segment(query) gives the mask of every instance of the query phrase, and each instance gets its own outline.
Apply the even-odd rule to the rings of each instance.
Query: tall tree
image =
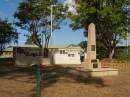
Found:
[[[53,31],[60,28],[60,26],[59,26],[64,17],[64,16],[65,15],[61,14],[64,10],[63,5],[61,4],[56,0],[24,0],[24,1],[20,3],[14,16],[17,20],[16,25],[28,31],[33,40],[32,39],[33,43],[34,43],[40,47],[42,47],[43,36],[42,38],[43,35],[45,40],[44,44],[45,42],[45,48],[49,47],[48,46],[51,35],[50,29],[51,25],[51,15],[50,17],[51,11],[51,7],[52,5],[56,5],[57,6],[53,6]]]
[[[1,20],[0,18],[0,53],[2,53],[3,49],[11,43],[14,42],[16,43],[18,38],[18,34],[16,30],[12,25],[12,24],[7,21],[9,20]]]
[[[99,41],[104,45],[107,50],[109,58],[112,59],[113,55],[114,55],[114,51],[116,47],[117,43],[119,43],[121,37],[122,38],[126,38],[127,33],[127,29],[126,29],[128,25],[127,18],[128,13],[125,9],[127,5],[128,1],[126,0],[76,0],[76,7],[77,13],[75,14],[70,14],[70,18],[71,18],[73,22],[70,26],[71,26],[73,30],[78,30],[76,29],[84,28],[85,29],[85,33],[87,33],[88,27],[88,26],[91,22],[95,23],[96,27],[97,35],[97,41]]]
[[[58,2],[58,0],[24,0],[24,1],[20,3],[14,16],[16,19],[17,20],[16,25],[28,31],[32,42],[41,48],[43,47],[43,35],[45,40],[44,43],[44,57],[48,57],[48,46],[51,35],[51,29],[50,31],[51,25],[52,22],[53,26],[53,31],[60,28],[61,21],[64,19],[64,15],[62,13],[64,10],[63,5]],[[37,77],[36,75],[37,81],[37,90],[36,97],[41,97],[41,79],[40,68],[40,64],[38,64],[36,65]],[[53,20],[51,23],[52,17],[50,16],[51,14],[51,7],[52,5],[56,5],[57,6],[53,6]]]

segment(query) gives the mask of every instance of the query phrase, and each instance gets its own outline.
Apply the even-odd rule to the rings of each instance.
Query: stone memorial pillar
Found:
[[[118,75],[118,69],[108,68],[101,68],[101,62],[100,64],[99,59],[96,58],[96,36],[95,25],[94,23],[90,23],[90,25],[88,27],[88,37],[87,52],[87,56],[85,60],[86,61],[82,63],[83,68],[84,67],[83,71],[84,70],[89,73],[85,74],[88,76],[96,77],[107,76],[113,76]]]
[[[84,67],[87,69],[100,68],[101,66],[101,65],[98,59],[96,59],[96,35],[95,24],[94,23],[90,23],[88,27],[88,38],[87,51],[87,57],[85,61],[87,61],[85,63],[87,64],[84,64]]]

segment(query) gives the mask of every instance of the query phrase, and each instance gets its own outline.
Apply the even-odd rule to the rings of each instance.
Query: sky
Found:
[[[86,40],[84,36],[83,35],[83,31],[82,29],[77,31],[72,31],[72,30],[69,26],[70,21],[68,20],[66,25],[62,25],[60,30],[57,30],[53,32],[53,36],[51,42],[52,40],[52,44],[77,44],[82,41]],[[4,19],[7,18],[9,18],[7,19],[11,22],[15,22],[14,21],[13,15],[17,8],[20,2],[20,0],[0,0],[0,18]],[[28,32],[24,30],[19,29],[21,28],[16,27],[18,32],[20,32],[19,37],[19,44],[24,44],[26,40],[26,38],[25,34],[29,33]]]
[[[76,31],[72,31],[72,30],[69,26],[70,20],[67,20],[67,24],[63,25],[62,25],[60,30],[57,30],[53,32],[53,36],[51,42],[53,44],[77,44],[81,42],[82,41],[86,40],[86,39],[83,34],[83,29],[78,30]],[[14,21],[13,15],[17,8],[21,0],[0,0],[0,18],[4,19],[7,18],[8,18],[9,21],[13,23]],[[18,38],[19,45],[24,44],[26,40],[26,38],[25,34],[29,33],[28,32],[17,27],[16,27],[18,32],[20,33],[19,36],[19,40]],[[75,3],[70,2],[75,0],[66,0],[66,3],[71,3],[72,7],[74,4]],[[75,10],[71,7],[70,6],[70,11],[74,11]],[[122,41],[122,45],[125,45],[125,41]],[[129,39],[129,43],[130,45],[130,41]]]

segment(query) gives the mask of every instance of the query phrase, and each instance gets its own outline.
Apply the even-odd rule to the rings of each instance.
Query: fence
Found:
[[[102,62],[102,67],[106,68],[107,67],[111,68],[124,69],[130,68],[130,63],[125,62],[127,63],[117,63],[109,62],[111,63],[106,62]]]

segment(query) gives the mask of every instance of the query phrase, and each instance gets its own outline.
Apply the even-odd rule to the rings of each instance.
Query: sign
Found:
[[[46,58],[43,56],[45,52],[44,53],[44,49],[33,47],[14,47],[13,52],[14,54],[15,64],[19,66],[25,66],[39,64],[50,64],[50,58],[48,57]]]

